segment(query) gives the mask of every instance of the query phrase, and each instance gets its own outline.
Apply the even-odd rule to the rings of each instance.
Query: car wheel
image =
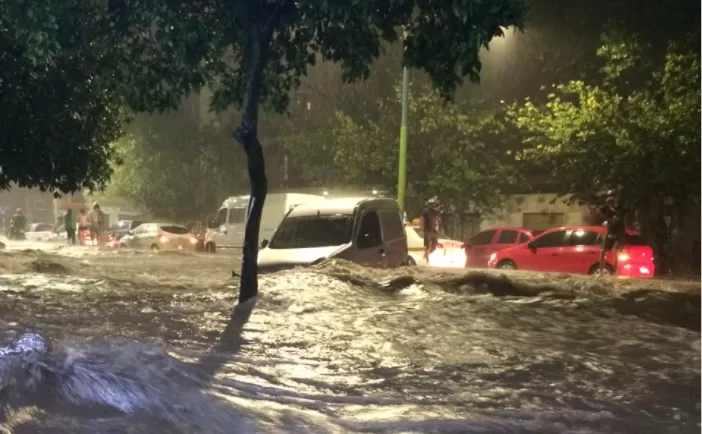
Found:
[[[150,248],[153,253],[155,253],[159,251],[159,246],[155,244],[152,244]]]
[[[512,270],[516,270],[517,268],[516,264],[510,260],[504,260],[497,264],[496,268],[499,269]]]
[[[216,247],[214,243],[210,242],[205,245],[205,251],[208,253],[212,253],[212,254],[216,253]]]
[[[588,274],[598,276],[612,276],[615,274],[612,266],[608,264],[605,264],[604,270],[601,270],[599,264],[594,264],[591,268],[588,273]]]
[[[408,256],[406,261],[406,265],[409,266],[416,266],[417,264],[414,258],[410,256]]]

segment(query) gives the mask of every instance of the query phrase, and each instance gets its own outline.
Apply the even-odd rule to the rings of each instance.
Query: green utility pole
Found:
[[[406,174],[407,152],[407,134],[408,112],[409,71],[407,67],[403,67],[402,97],[402,108],[400,138],[399,160],[398,179],[398,196],[397,200],[401,211],[404,216],[405,206]]]

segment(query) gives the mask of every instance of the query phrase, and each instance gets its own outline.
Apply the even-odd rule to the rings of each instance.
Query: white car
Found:
[[[186,250],[195,251],[198,240],[187,228],[181,225],[170,223],[142,223],[119,240],[119,246],[124,248],[143,249],[149,249],[154,252],[161,250],[177,250],[182,251]]]
[[[36,242],[41,241],[51,241],[57,239],[57,234],[53,230],[53,225],[46,223],[34,223],[30,224],[25,234],[27,240]]]
[[[422,227],[415,225],[405,225],[405,229],[407,236],[408,251],[411,258],[419,265],[444,268],[464,268],[466,263],[466,256],[464,247],[462,242],[446,238],[439,238],[436,250],[430,254],[428,263],[424,259],[424,241]]]

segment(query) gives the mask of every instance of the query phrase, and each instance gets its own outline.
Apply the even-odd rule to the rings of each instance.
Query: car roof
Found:
[[[387,205],[394,203],[394,207],[397,208],[397,205],[394,199],[373,197],[350,197],[346,198],[335,198],[309,202],[304,203],[297,206],[291,210],[289,216],[293,217],[300,216],[306,216],[313,215],[318,213],[327,215],[336,214],[347,214],[352,211],[357,207],[364,204],[374,202]]]
[[[512,230],[526,232],[530,232],[533,230],[531,229],[522,227],[510,226],[497,226],[493,227],[489,227],[481,231],[482,232],[493,230]]]

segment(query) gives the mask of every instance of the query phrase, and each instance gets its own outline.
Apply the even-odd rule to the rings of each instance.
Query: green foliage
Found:
[[[244,187],[244,163],[232,145],[228,134],[224,134],[213,128],[200,129],[176,115],[167,115],[137,118],[127,131],[127,135],[116,144],[115,151],[122,163],[115,166],[115,172],[108,190],[113,194],[129,199],[155,216],[180,221],[199,220],[206,214],[211,214],[225,197],[231,195],[233,191]]]
[[[645,65],[637,55],[637,44],[610,41],[598,52],[606,60],[600,83],[587,84],[579,80],[553,86],[544,103],[529,101],[509,107],[508,116],[526,135],[531,148],[521,153],[520,157],[538,166],[556,182],[562,193],[571,193],[581,200],[592,200],[605,188],[619,188],[625,205],[636,211],[644,230],[650,233],[663,231],[657,242],[660,248],[684,214],[686,206],[699,204],[700,190],[700,58],[697,52],[680,49],[671,45],[662,64],[651,70],[645,85],[633,88],[623,77],[634,70],[646,71],[654,65]],[[673,224],[666,230],[662,215],[672,215]],[[664,210],[662,204],[672,198],[673,210]]]
[[[514,185],[516,176],[510,151],[511,143],[499,110],[480,109],[444,102],[439,93],[426,86],[412,87],[410,99],[410,119],[407,172],[409,209],[417,210],[428,196],[438,195],[447,203],[468,207],[478,212],[488,212],[500,203],[504,191]],[[376,187],[393,191],[396,185],[399,147],[398,122],[400,92],[398,88],[397,98],[378,101],[381,122],[366,118],[356,119],[344,112],[337,112],[331,123],[323,132],[313,135],[300,135],[286,143],[286,149],[294,164],[304,168],[303,178],[308,182],[323,186],[331,184]],[[329,169],[334,169],[340,179],[329,179]]]

